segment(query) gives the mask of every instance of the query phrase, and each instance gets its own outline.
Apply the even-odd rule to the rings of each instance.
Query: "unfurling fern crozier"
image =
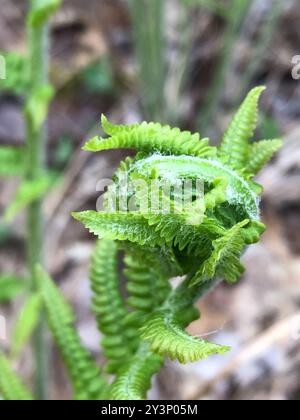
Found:
[[[155,123],[145,123],[128,126],[116,126],[102,116],[102,126],[109,138],[93,138],[83,148],[91,152],[121,148],[138,150],[137,156],[122,163],[104,197],[104,207],[102,211],[88,211],[73,214],[74,218],[80,221],[94,234],[100,238],[99,251],[113,249],[114,263],[109,256],[107,263],[116,267],[118,249],[125,253],[127,288],[125,299],[120,291],[120,285],[108,267],[105,281],[105,257],[93,258],[92,271],[94,305],[100,329],[104,336],[103,347],[116,378],[111,387],[111,398],[124,399],[144,398],[150,385],[149,379],[160,367],[165,356],[183,363],[196,361],[212,355],[225,353],[228,348],[190,336],[184,329],[200,315],[194,306],[197,300],[223,280],[233,284],[239,279],[244,271],[241,259],[246,247],[258,241],[266,227],[260,222],[259,197],[263,188],[252,179],[281,146],[281,140],[263,140],[259,142],[251,142],[257,122],[258,99],[265,88],[259,86],[250,92],[227,129],[219,147],[210,147],[208,139],[202,139],[199,135]],[[111,293],[111,304],[120,316],[106,315],[109,293]],[[181,276],[183,280],[176,288],[171,288],[170,279],[175,276]],[[191,188],[181,196],[182,186]],[[156,193],[156,208],[151,204]],[[107,289],[106,284],[112,284],[112,289]],[[126,190],[122,183],[126,177]],[[118,203],[111,208],[111,202]]]

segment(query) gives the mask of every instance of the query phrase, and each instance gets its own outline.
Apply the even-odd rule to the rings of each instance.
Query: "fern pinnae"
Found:
[[[249,148],[248,141],[253,137],[255,126],[256,128],[258,113],[258,102],[261,95],[265,88],[266,87],[258,87],[251,90],[230,124],[223,137],[219,150],[219,155],[223,162],[231,166],[235,169],[239,169],[243,168],[247,161],[249,152]]]
[[[39,287],[45,308],[48,324],[67,367],[74,391],[74,398],[80,400],[94,400],[103,399],[106,394],[108,385],[102,376],[99,368],[88,351],[83,346],[74,325],[75,316],[71,308],[64,298],[62,294],[54,283],[41,267],[37,267],[37,276],[39,283]]]
[[[129,364],[125,365],[121,372],[111,386],[110,397],[115,400],[144,400],[151,385],[151,379],[161,368],[163,360],[160,356],[150,351],[147,344],[143,343],[131,360]]]
[[[230,349],[224,346],[220,346],[197,338],[192,336],[185,331],[181,321],[181,316],[171,311],[158,311],[152,315],[148,321],[141,327],[141,335],[142,339],[149,341],[151,350],[161,355],[167,356],[172,360],[177,360],[181,363],[185,364],[186,363],[204,359],[214,354],[223,354]]]
[[[91,211],[86,211],[79,213],[72,213],[73,217],[77,220],[83,223],[90,232],[103,239],[122,241],[129,241],[144,246],[149,246],[151,247],[164,245],[164,241],[149,225],[146,219],[141,214],[134,212],[122,212],[110,213]]]
[[[255,175],[265,166],[274,155],[282,146],[283,143],[281,139],[274,139],[272,140],[263,140],[253,143],[250,147],[248,159],[245,169],[246,172]]]
[[[4,354],[0,350],[0,393],[4,398],[6,400],[18,401],[23,400],[32,400],[34,399],[30,392],[23,383],[22,381],[12,369],[11,369],[9,361]]]
[[[143,123],[139,125],[127,126],[114,126],[102,117],[102,121],[104,121],[104,131],[111,133],[111,137],[104,139],[96,137],[87,142],[83,148],[85,151],[95,152],[118,148],[135,149],[139,151],[150,152],[156,151],[165,154],[211,157],[216,155],[216,148],[209,146],[209,139],[200,139],[199,134],[193,134],[187,131],[182,132],[177,128],[172,128],[168,126],[163,126],[157,123]]]
[[[137,252],[126,253],[124,261],[127,267],[125,268],[124,273],[127,279],[127,284],[126,286],[129,297],[128,295],[127,304],[133,309],[126,321],[133,321],[133,325],[138,328],[145,317],[163,303],[170,291],[170,286],[168,281],[172,274],[172,271],[167,274],[160,270],[160,260],[156,259],[151,253],[144,253],[143,261],[137,257]]]
[[[96,317],[97,323],[100,331],[103,335],[102,344],[102,348],[104,352],[104,356],[108,359],[109,363],[105,370],[111,373],[116,372],[126,361],[130,357],[131,352],[126,329],[124,323],[124,319],[128,313],[119,289],[119,282],[117,270],[117,256],[118,248],[116,242],[108,240],[98,240],[93,256],[90,273],[91,285],[93,293],[93,300],[92,310]]]

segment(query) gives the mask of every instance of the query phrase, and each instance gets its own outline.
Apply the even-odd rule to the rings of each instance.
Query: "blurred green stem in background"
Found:
[[[43,236],[42,205],[42,199],[38,199],[29,205],[27,213],[27,252],[30,288],[33,292],[36,288],[35,265],[42,260]],[[29,27],[29,52],[31,68],[30,69],[30,89],[29,96],[34,93],[39,86],[47,83],[48,51],[48,25],[32,29]],[[27,143],[28,163],[26,177],[28,181],[33,181],[39,177],[44,170],[45,146],[46,133],[44,125],[38,130],[34,129],[30,116],[26,116]],[[46,387],[47,367],[47,352],[44,334],[43,321],[42,318],[33,337],[34,355],[36,365],[35,380],[35,392],[38,399],[45,399],[47,392]]]
[[[162,121],[164,118],[165,102],[164,93],[164,88],[166,76],[165,43],[164,30],[165,24],[165,1],[159,0],[129,0],[129,6],[132,20],[135,51],[138,65],[141,101],[145,117],[150,120]]]
[[[176,30],[179,34],[176,38],[177,47],[170,61],[168,68],[168,72],[166,80],[166,88],[165,90],[166,100],[165,114],[167,123],[175,125],[179,123],[181,115],[181,109],[180,104],[184,95],[184,91],[186,84],[187,71],[189,66],[189,54],[191,50],[193,38],[192,9],[189,4],[185,4],[181,0],[179,6],[177,13],[176,24]]]
[[[53,94],[53,90],[49,84],[48,78],[49,66],[49,30],[48,21],[60,4],[60,0],[31,0],[27,23],[28,38],[29,80],[29,89],[25,106],[24,113],[26,124],[26,132],[27,160],[25,177],[27,182],[33,183],[38,181],[45,173],[45,150],[46,134],[45,121],[47,117],[49,103]],[[30,203],[27,213],[27,259],[29,279],[29,292],[37,291],[37,282],[35,268],[36,264],[41,262],[43,257],[43,230],[42,199],[38,198]],[[48,380],[47,366],[48,362],[47,349],[44,334],[44,322],[42,315],[33,340],[34,349],[35,373],[35,395],[38,400],[46,399],[47,395],[46,384]]]
[[[225,78],[228,71],[232,63],[232,59],[233,53],[240,30],[242,24],[249,10],[252,0],[231,0],[230,8],[228,9],[227,24],[223,38],[224,39],[223,46],[221,49],[222,53],[219,61],[216,66],[216,71],[212,83],[212,85],[208,93],[208,98],[206,103],[200,113],[198,120],[199,131],[207,131],[218,108],[221,92],[223,91]]]

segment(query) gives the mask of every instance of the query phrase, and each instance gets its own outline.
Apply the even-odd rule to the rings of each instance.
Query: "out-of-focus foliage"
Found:
[[[24,148],[20,148],[4,146],[0,147],[0,176],[19,176],[24,173],[25,165],[24,166],[25,160],[25,152]]]
[[[24,291],[26,284],[26,282],[22,279],[13,275],[9,274],[0,274],[0,302],[9,302],[22,292]]]
[[[33,202],[42,197],[46,194],[53,185],[54,180],[52,175],[41,175],[37,180],[31,181],[23,181],[17,190],[15,198],[10,204],[6,210],[4,217],[7,222],[11,222],[16,215],[19,211],[25,208]]]
[[[41,299],[38,293],[29,296],[26,300],[18,315],[13,331],[11,347],[11,351],[13,358],[18,357],[21,352],[28,341],[31,337],[38,323],[40,318],[41,308]]]
[[[0,91],[5,91],[13,93],[17,95],[24,95],[28,91],[29,85],[29,76],[28,59],[23,55],[13,52],[1,52],[1,56],[4,58],[5,68],[5,78],[0,80]]]
[[[113,71],[108,57],[105,57],[100,60],[87,67],[82,73],[83,82],[86,87],[88,91],[94,94],[101,93],[107,93],[112,92],[114,88],[113,83]]]
[[[4,354],[0,350],[0,369],[1,373],[0,378],[0,392],[3,397],[7,400],[11,400],[15,401],[20,400],[33,400],[33,397],[27,389],[20,379],[11,368],[9,361]]]

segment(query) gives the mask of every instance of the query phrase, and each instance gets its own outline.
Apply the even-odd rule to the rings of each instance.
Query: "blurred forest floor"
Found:
[[[222,285],[201,303],[202,319],[192,324],[189,329],[195,334],[232,346],[232,351],[225,357],[215,357],[203,362],[185,366],[169,362],[156,380],[151,398],[186,399],[299,399],[300,393],[300,82],[292,79],[292,57],[300,54],[300,13],[299,0],[285,2],[276,28],[267,47],[258,62],[250,85],[267,84],[268,90],[263,99],[260,135],[267,137],[284,136],[285,145],[276,159],[260,175],[258,181],[264,185],[265,191],[262,201],[262,217],[268,228],[263,240],[246,253],[243,259],[248,270],[240,283],[233,287]],[[100,360],[98,332],[89,311],[90,297],[88,278],[89,257],[95,240],[69,216],[71,211],[94,209],[97,198],[96,183],[100,178],[109,178],[126,152],[106,152],[96,156],[80,151],[84,140],[99,131],[99,117],[103,112],[116,122],[132,122],[142,119],[138,96],[130,19],[124,1],[66,0],[62,9],[55,18],[51,26],[52,44],[51,78],[57,89],[57,95],[51,109],[49,124],[49,167],[63,176],[60,184],[46,199],[45,210],[47,219],[46,232],[46,258],[48,269],[56,278],[78,315],[78,328],[84,341]],[[193,30],[192,44],[188,54],[189,69],[186,88],[179,105],[182,128],[196,130],[199,110],[205,102],[218,60],[224,34],[224,23],[221,17],[205,9],[195,10],[189,23]],[[237,40],[231,64],[221,93],[219,109],[208,132],[213,141],[217,141],[240,97],[243,78],[251,55],[257,47],[258,30],[263,26],[269,0],[256,0]],[[24,19],[26,8],[19,0],[2,0],[0,15],[0,50],[25,51]],[[0,267],[4,271],[24,272],[24,219],[21,215],[10,228],[2,227],[0,234]],[[3,93],[0,97],[0,144],[22,144],[24,137],[21,100]],[[53,363],[52,398],[63,399],[70,397],[59,356],[54,351]],[[176,45],[176,22],[182,8],[174,1],[170,1],[168,19],[168,47],[171,54]],[[16,181],[0,181],[0,212],[4,209],[15,191]],[[30,380],[30,355],[25,353],[18,369]],[[21,303],[17,301],[1,310],[12,320]]]

